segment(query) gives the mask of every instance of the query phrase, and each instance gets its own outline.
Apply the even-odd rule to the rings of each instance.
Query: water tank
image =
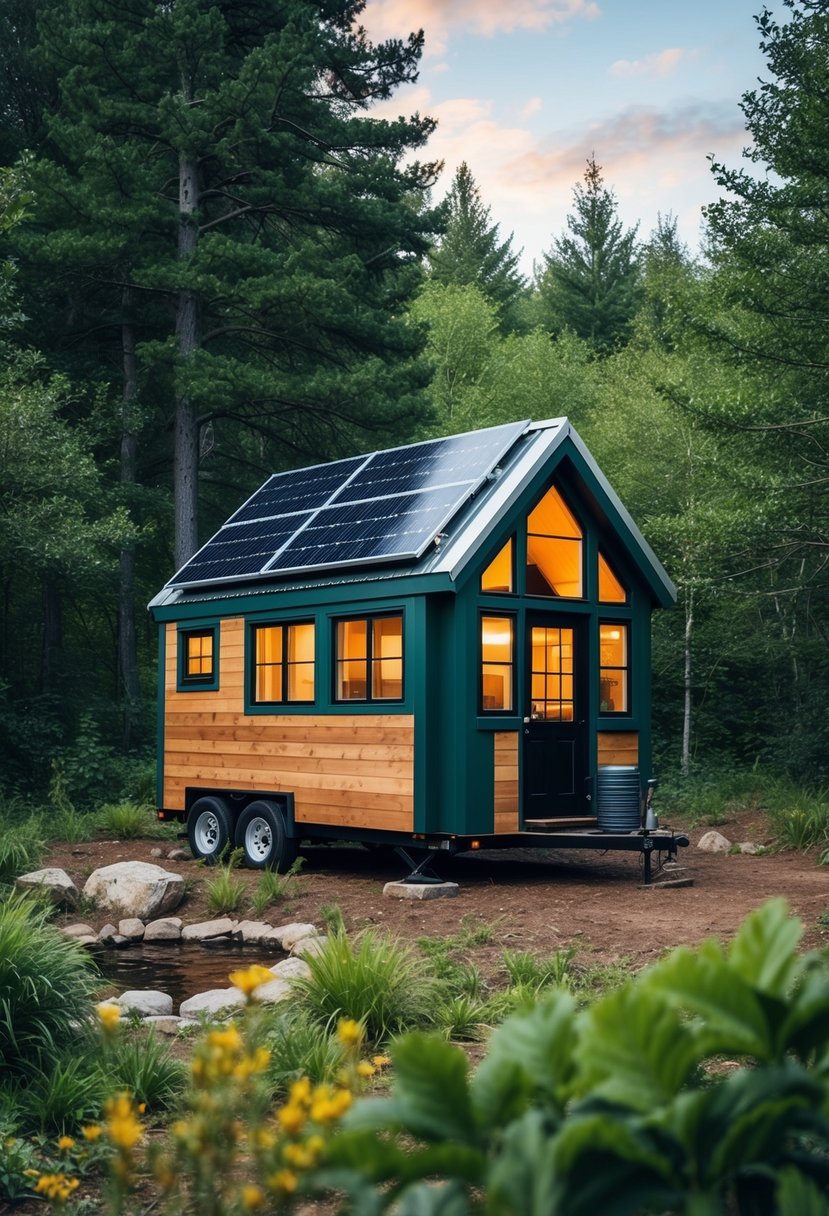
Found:
[[[638,766],[607,765],[599,767],[597,782],[597,825],[600,831],[622,833],[636,831],[641,827],[641,786]]]

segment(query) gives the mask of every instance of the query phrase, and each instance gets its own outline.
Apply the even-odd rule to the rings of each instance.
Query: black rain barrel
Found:
[[[597,825],[600,831],[622,833],[636,831],[641,827],[641,787],[639,769],[635,766],[609,765],[599,767],[597,783]]]

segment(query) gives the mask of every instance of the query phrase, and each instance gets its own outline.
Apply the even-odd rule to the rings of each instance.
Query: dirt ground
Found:
[[[497,956],[506,947],[544,953],[573,944],[600,962],[627,955],[634,967],[644,965],[666,949],[679,944],[695,944],[712,935],[724,940],[730,938],[745,915],[768,897],[782,895],[807,926],[805,945],[819,946],[827,936],[816,922],[829,903],[829,869],[818,865],[815,853],[767,852],[761,855],[713,855],[699,851],[695,845],[708,826],[690,827],[678,821],[670,825],[688,835],[692,844],[678,853],[683,877],[693,878],[692,887],[641,887],[641,855],[569,850],[484,853],[441,859],[441,875],[459,884],[458,898],[414,901],[383,897],[384,883],[405,876],[400,861],[357,847],[315,847],[304,850],[304,867],[286,899],[268,909],[262,918],[276,925],[291,920],[310,921],[324,928],[325,909],[337,904],[350,931],[382,926],[403,939],[452,934],[479,921],[493,927],[490,950]],[[54,845],[46,863],[67,870],[80,889],[94,868],[125,860],[151,861],[185,876],[189,893],[177,912],[188,924],[215,916],[206,903],[206,890],[214,871],[191,860],[173,861],[151,855],[154,848],[188,847],[171,830],[166,840],[106,841]],[[749,840],[768,846],[772,843],[766,820],[754,814],[723,822],[717,829],[734,842]],[[253,891],[260,873],[240,868],[235,873]],[[86,911],[74,917],[100,928],[107,918]],[[242,906],[235,916],[254,916],[249,904]]]

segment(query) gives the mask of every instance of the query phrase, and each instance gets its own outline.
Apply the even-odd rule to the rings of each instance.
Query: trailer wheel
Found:
[[[220,798],[213,796],[205,796],[198,799],[190,809],[187,821],[187,830],[189,843],[194,856],[204,860],[206,864],[212,865],[220,858],[232,838],[233,821],[231,812],[225,802]]]
[[[288,836],[283,812],[277,803],[264,800],[258,800],[248,805],[239,817],[236,828],[235,845],[243,849],[247,866],[256,869],[278,869],[284,872],[296,858],[297,852],[296,842]]]

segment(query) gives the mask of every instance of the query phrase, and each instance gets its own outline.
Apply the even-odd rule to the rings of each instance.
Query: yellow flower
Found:
[[[358,1046],[362,1042],[363,1036],[363,1030],[359,1023],[353,1019],[341,1019],[338,1024],[337,1029],[337,1037],[342,1044],[348,1047]]]
[[[292,1084],[289,1093],[290,1104],[307,1105],[311,1102],[312,1088],[310,1079],[306,1076],[298,1080]]]
[[[277,1113],[277,1117],[280,1125],[285,1132],[290,1135],[296,1135],[301,1131],[306,1121],[306,1115],[304,1111],[296,1105],[288,1104],[280,1109]]]
[[[243,1206],[247,1210],[254,1211],[263,1207],[265,1203],[265,1196],[261,1189],[254,1185],[243,1185],[241,1189],[241,1197]]]
[[[250,998],[257,987],[274,979],[274,974],[267,968],[257,963],[245,969],[232,972],[229,976],[230,983],[241,991],[246,997]]]
[[[73,1148],[76,1142],[73,1138],[67,1135],[63,1135],[58,1139],[57,1144],[58,1150],[62,1152],[67,1151]]]
[[[381,1054],[372,1056],[372,1062],[376,1068],[383,1068],[388,1067],[391,1063],[391,1059],[388,1055]]]
[[[290,1193],[296,1190],[297,1184],[297,1177],[295,1173],[287,1169],[283,1169],[270,1176],[268,1183],[271,1188],[277,1191],[281,1191]]]
[[[340,1118],[350,1106],[352,1101],[352,1096],[349,1090],[342,1088],[332,1092],[327,1086],[319,1086],[315,1091],[310,1113],[313,1122],[324,1125],[334,1122]]]
[[[301,1170],[309,1168],[313,1163],[313,1156],[308,1150],[306,1146],[301,1144],[289,1143],[283,1147],[283,1158],[286,1164],[294,1169]]]
[[[261,1149],[267,1150],[273,1148],[276,1143],[276,1136],[270,1128],[266,1127],[256,1127],[252,1133],[255,1146]]]
[[[77,1179],[69,1177],[61,1172],[54,1174],[45,1174],[41,1175],[35,1187],[35,1193],[45,1195],[47,1199],[61,1203],[65,1202],[78,1187],[79,1183]]]
[[[102,1003],[97,1006],[97,1014],[102,1027],[105,1033],[110,1034],[114,1032],[117,1028],[121,1017],[121,1010],[117,1005],[110,1003]]]
[[[142,1127],[136,1115],[132,1101],[127,1093],[122,1093],[111,1099],[105,1105],[106,1125],[108,1137],[113,1144],[124,1150],[130,1150],[138,1143],[142,1134]]]
[[[101,1137],[103,1130],[102,1125],[94,1124],[85,1126],[82,1129],[82,1133],[85,1139],[89,1142],[95,1142]]]
[[[223,1029],[212,1030],[207,1037],[207,1044],[224,1052],[231,1053],[237,1053],[242,1049],[243,1043],[242,1037],[236,1025],[231,1022]]]
[[[362,1078],[369,1078],[375,1075],[377,1071],[376,1067],[367,1061],[360,1061],[356,1067],[357,1074]]]

